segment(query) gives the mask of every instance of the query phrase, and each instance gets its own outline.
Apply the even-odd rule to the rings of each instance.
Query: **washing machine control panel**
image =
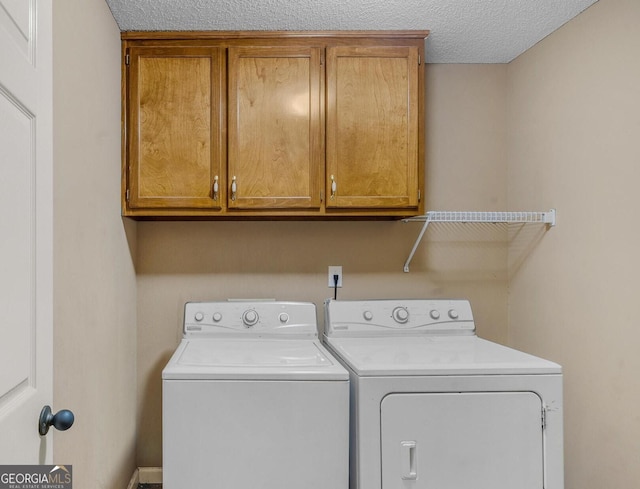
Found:
[[[341,336],[356,335],[388,335],[426,333],[453,333],[474,334],[475,326],[470,304],[468,300],[436,299],[424,300],[408,299],[404,300],[337,301],[331,299],[325,303],[325,331],[327,335]]]
[[[272,301],[227,301],[223,302],[190,302],[185,305],[183,335],[244,335],[270,336],[291,335],[309,337],[317,337],[316,309],[314,303]]]

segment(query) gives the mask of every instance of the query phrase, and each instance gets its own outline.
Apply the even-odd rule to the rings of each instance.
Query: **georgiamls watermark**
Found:
[[[72,465],[0,465],[0,489],[72,489]]]

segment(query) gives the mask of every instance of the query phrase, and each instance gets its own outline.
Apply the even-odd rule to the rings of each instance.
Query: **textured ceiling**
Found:
[[[507,63],[597,1],[594,0],[271,0],[106,0],[121,31],[142,30],[382,30],[427,29],[431,31],[427,44],[427,61],[433,63]]]

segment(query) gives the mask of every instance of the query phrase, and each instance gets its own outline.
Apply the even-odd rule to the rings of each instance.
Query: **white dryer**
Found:
[[[163,485],[164,489],[207,488],[234,489],[346,489],[348,485],[348,373],[321,344],[318,338],[315,304],[271,301],[239,302],[186,303],[184,320],[184,337],[162,373],[163,393]]]
[[[471,305],[465,300],[398,300],[330,301],[325,304],[325,341],[329,348],[349,370],[351,381],[351,489],[563,489],[563,443],[562,374],[560,365],[476,337]]]

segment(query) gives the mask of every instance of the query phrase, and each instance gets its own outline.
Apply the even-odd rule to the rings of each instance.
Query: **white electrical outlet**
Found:
[[[337,287],[342,288],[342,266],[328,266],[328,288],[334,288],[335,286],[334,275],[338,275],[338,280]]]

